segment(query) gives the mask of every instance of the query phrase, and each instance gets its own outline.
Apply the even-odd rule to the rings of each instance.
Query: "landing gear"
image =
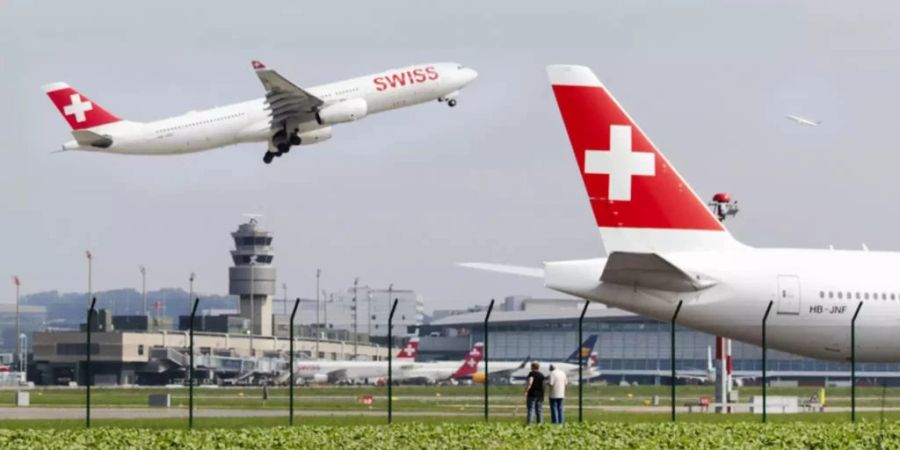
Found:
[[[301,141],[300,137],[295,134],[292,134],[290,138],[290,145],[293,146],[297,146],[301,145]],[[284,152],[290,151],[288,150]]]
[[[449,107],[455,107],[457,103],[457,100],[455,99],[449,99],[447,102]]]
[[[276,153],[269,152],[267,151],[264,155],[263,160],[265,164],[270,164],[274,158],[275,154]]]

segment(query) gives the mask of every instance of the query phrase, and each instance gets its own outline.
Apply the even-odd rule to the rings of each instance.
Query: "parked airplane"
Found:
[[[737,242],[603,85],[587,67],[560,65],[548,67],[549,77],[608,258],[544,263],[544,280],[550,288],[669,323],[678,310],[677,323],[712,334],[761,345],[761,321],[771,301],[773,305],[767,324],[768,347],[815,358],[846,361],[851,355],[851,321],[859,312],[855,337],[857,361],[900,361],[900,327],[896,326],[900,309],[900,280],[895,273],[900,264],[900,254],[889,252],[803,249],[756,249]]]
[[[305,89],[299,87],[258,61],[253,61],[253,66],[266,92],[264,98],[201,111],[192,111],[180,116],[145,123],[122,120],[62,81],[45,85],[44,90],[71,127],[74,140],[64,143],[61,150],[80,150],[124,154],[165,155],[196,152],[240,143],[255,142],[269,142],[263,159],[266,164],[289,151],[292,146],[314,144],[332,138],[332,125],[358,120],[368,115],[435,100],[455,107],[460,90],[477,78],[477,71],[455,63],[434,63],[410,66]]]
[[[311,360],[296,362],[295,373],[296,378],[316,383],[361,382],[374,383],[386,377],[388,361],[324,360]],[[414,364],[420,338],[415,337],[410,340],[405,347],[399,350],[394,359],[395,366],[399,368],[406,364]]]
[[[541,370],[546,373],[552,363],[558,370],[565,372],[569,380],[578,381],[578,374],[579,352],[582,352],[584,366],[582,373],[583,379],[589,379],[594,378],[600,375],[597,365],[597,355],[592,351],[599,336],[595,334],[589,336],[565,361],[541,361]],[[490,366],[492,379],[495,377],[508,380],[519,380],[527,378],[531,368],[523,362],[519,367],[494,370],[492,362]]]
[[[800,125],[811,126],[817,126],[821,124],[821,121],[815,121],[798,116],[794,115],[786,115],[787,118],[795,122]]]
[[[465,356],[461,365],[458,361],[444,361],[422,362],[405,365],[399,369],[398,380],[408,383],[435,384],[441,382],[454,381],[470,377],[476,373],[484,355],[483,343],[477,342]]]

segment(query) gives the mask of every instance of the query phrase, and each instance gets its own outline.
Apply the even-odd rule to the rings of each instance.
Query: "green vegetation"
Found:
[[[469,386],[399,386],[394,389],[396,410],[417,411],[433,410],[462,411],[472,410],[482,405],[483,385]],[[366,386],[355,387],[316,386],[296,388],[295,407],[299,410],[306,409],[344,411],[358,411],[379,410],[385,407],[385,388]],[[200,409],[224,408],[233,409],[287,409],[288,393],[286,388],[269,388],[269,399],[263,400],[262,389],[257,387],[203,388],[195,389],[195,405]],[[643,406],[651,404],[654,396],[658,396],[658,405],[668,407],[670,399],[668,386],[585,386],[585,407],[589,409],[612,406]],[[188,391],[183,388],[93,388],[92,393],[92,404],[98,407],[146,407],[149,394],[168,393],[173,396],[173,407],[186,407]],[[84,407],[84,389],[52,388],[32,390],[31,401],[32,406]],[[491,404],[500,410],[522,407],[521,386],[491,386]],[[714,388],[710,386],[678,386],[676,404],[681,406],[702,396],[713,397]],[[878,387],[859,387],[857,391],[857,407],[881,407],[882,388]],[[830,388],[826,390],[828,406],[839,407],[850,405],[850,388]],[[769,395],[790,395],[806,399],[818,392],[818,387],[799,387],[795,388],[769,388]],[[885,397],[885,407],[900,407],[900,388],[888,388]],[[761,394],[760,387],[744,387],[739,389],[741,401],[750,402],[752,396]],[[0,391],[0,406],[13,406],[15,402],[15,391]],[[376,400],[374,407],[357,403],[357,397],[372,395]],[[577,392],[573,385],[569,392],[570,408]]]
[[[882,431],[877,423],[843,424],[823,424],[795,423],[762,425],[746,423],[708,424],[691,423],[663,424],[606,422],[578,425],[528,427],[520,424],[446,423],[408,423],[391,426],[361,425],[351,428],[332,426],[307,426],[266,428],[256,427],[238,429],[176,430],[160,430],[150,433],[140,429],[98,428],[87,430],[0,430],[0,448],[11,450],[26,449],[99,449],[138,448],[154,449],[239,448],[245,449],[302,448],[351,450],[459,448],[522,449],[556,448],[579,449],[610,448],[616,449],[707,448],[900,448],[900,425],[888,425]]]

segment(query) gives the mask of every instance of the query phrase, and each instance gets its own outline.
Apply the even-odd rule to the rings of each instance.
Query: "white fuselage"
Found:
[[[186,114],[151,122],[122,121],[96,127],[90,131],[112,137],[113,143],[109,148],[83,147],[73,140],[63,145],[65,150],[82,150],[126,154],[163,155],[197,152],[240,143],[269,141],[273,133],[270,123],[270,112],[264,98],[199,111],[191,111]],[[325,102],[323,107],[351,99],[364,99],[367,106],[367,115],[450,97],[474,79],[474,71],[453,63],[433,63],[406,67],[310,88],[306,91]],[[312,120],[298,125],[301,133],[329,127]],[[408,74],[425,68],[432,68],[420,82],[421,77],[404,76],[401,83],[398,74]]]
[[[895,272],[900,265],[900,253],[857,251],[782,249],[757,249],[742,247],[732,250],[667,253],[661,255],[688,274],[714,282],[712,286],[697,291],[674,292],[599,282],[606,258],[546,263],[545,283],[550,288],[667,322],[671,320],[679,301],[683,302],[676,323],[709,333],[761,345],[763,318],[770,301],[773,305],[767,323],[766,340],[770,348],[821,359],[846,360],[851,357],[851,322],[859,304],[863,303],[856,321],[856,360],[861,361],[900,362],[900,279]]]
[[[371,382],[388,377],[388,361],[347,361],[325,360],[313,360],[311,361],[302,361],[295,364],[296,376],[301,379],[325,381],[357,380],[367,380]],[[392,365],[394,371],[399,371],[403,365],[413,363],[409,360],[393,360]]]

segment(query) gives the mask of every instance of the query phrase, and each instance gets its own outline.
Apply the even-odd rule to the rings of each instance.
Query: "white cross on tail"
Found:
[[[589,174],[609,174],[608,200],[623,201],[630,201],[632,196],[632,176],[655,176],[655,154],[648,152],[632,152],[632,127],[625,125],[610,125],[610,149],[606,151],[594,150],[585,150],[584,173]]]
[[[66,116],[71,115],[75,115],[75,121],[79,123],[86,121],[86,112],[92,110],[93,106],[90,101],[82,102],[81,96],[77,93],[75,93],[70,96],[70,104],[64,107],[64,113]]]

